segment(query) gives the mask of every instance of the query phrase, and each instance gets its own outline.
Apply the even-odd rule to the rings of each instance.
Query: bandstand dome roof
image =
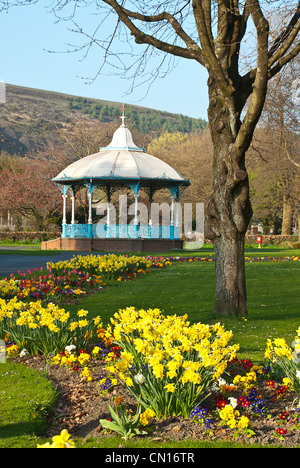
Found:
[[[91,182],[101,185],[126,185],[126,183],[135,183],[139,182],[143,186],[168,186],[173,184],[180,185],[190,185],[189,180],[184,179],[175,169],[158,158],[146,153],[143,148],[137,147],[133,141],[131,133],[124,123],[125,118],[123,113],[123,123],[114,133],[111,143],[106,147],[100,148],[99,152],[85,157],[76,161],[68,166],[52,180],[54,183],[71,185],[82,182]]]

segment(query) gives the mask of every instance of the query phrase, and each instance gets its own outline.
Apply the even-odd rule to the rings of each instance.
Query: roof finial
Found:
[[[127,117],[125,115],[125,108],[123,103],[122,114],[122,116],[118,116],[118,119],[119,117],[122,121],[122,127],[125,127],[125,120]]]

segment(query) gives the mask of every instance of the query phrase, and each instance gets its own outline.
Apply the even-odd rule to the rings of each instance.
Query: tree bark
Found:
[[[235,192],[230,195],[226,189],[227,182],[223,183],[223,190],[218,192],[214,191],[206,208],[206,237],[210,238],[214,244],[215,256],[216,284],[214,313],[218,315],[230,316],[247,315],[247,305],[244,250],[244,241],[247,228],[252,216],[252,210],[249,197],[248,181],[248,177],[233,191]]]
[[[215,259],[216,281],[215,307],[214,311],[216,315],[226,316],[239,315],[247,316],[247,305],[246,284],[245,271],[244,248],[244,235],[236,232],[236,236],[228,236],[222,235],[214,239]]]
[[[208,114],[210,130],[214,148],[214,162],[213,166],[214,174],[213,193],[207,205],[206,210],[205,236],[213,241],[215,252],[216,286],[214,314],[228,316],[247,315],[247,305],[244,252],[244,241],[246,232],[253,213],[250,202],[248,177],[245,165],[245,152],[243,146],[239,151],[234,144],[236,140],[235,135],[240,126],[240,122],[233,98],[225,99],[218,91],[218,86],[213,84],[213,80],[209,80],[210,90],[210,102]]]

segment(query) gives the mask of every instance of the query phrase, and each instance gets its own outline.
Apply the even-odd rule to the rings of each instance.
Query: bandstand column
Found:
[[[107,190],[107,230],[106,237],[109,238],[110,238],[111,234],[110,230],[111,222],[111,212],[110,207],[111,195],[110,188],[108,185]]]
[[[137,183],[128,185],[133,189],[134,193],[135,202],[134,207],[134,222],[133,220],[134,227],[133,238],[137,238],[138,236],[138,205],[139,191],[139,187],[140,185],[138,181]]]
[[[71,223],[72,225],[75,224],[75,191],[73,187],[72,188],[72,193],[71,198],[72,206]]]
[[[62,227],[62,236],[64,239],[67,235],[66,231],[67,221],[66,217],[67,207],[67,202],[68,194],[67,194],[69,187],[68,185],[64,185],[61,189],[61,187],[59,187],[62,193],[63,205]]]
[[[137,225],[138,223],[138,201],[139,195],[137,194],[134,195],[135,200],[135,204],[134,221],[134,225]]]
[[[92,208],[93,196],[93,192],[95,187],[92,183],[92,179],[90,182],[91,183],[85,183],[86,186],[88,190],[87,194],[89,205],[88,223],[87,228],[87,236],[88,238],[92,238],[93,237],[92,232],[93,221],[92,216]]]
[[[71,197],[72,205],[72,209],[71,224],[74,225],[75,223],[75,197],[73,194]]]
[[[87,233],[87,237],[91,238],[92,236],[92,199],[93,195],[92,192],[88,192],[89,208],[88,226]]]
[[[171,186],[169,189],[171,193],[171,210],[170,229],[170,238],[173,239],[175,238],[175,227],[179,227],[179,186],[175,185],[177,186]],[[175,197],[176,199],[176,221],[175,218]]]
[[[172,186],[171,188],[170,186],[171,198],[171,210],[170,229],[170,238],[173,239],[174,239],[174,224],[175,226],[174,217],[174,206],[175,196],[177,189],[177,187]]]
[[[180,208],[179,204],[180,196],[179,187],[177,188],[176,197],[176,206],[175,223],[175,232],[174,237],[176,238],[180,238],[180,223],[179,208]]]
[[[66,237],[66,210],[67,194],[62,194],[63,202],[63,210],[62,227],[62,237]]]
[[[138,197],[139,197],[138,193],[136,194],[134,194],[135,202],[134,220],[134,237],[137,238],[138,236]]]
[[[173,239],[174,239],[174,207],[174,203],[175,195],[171,195],[171,212],[170,229],[170,238]]]
[[[72,238],[75,237],[74,231],[75,219],[75,191],[74,187],[71,187],[71,204],[72,208],[71,213],[71,236]]]
[[[63,213],[62,224],[66,224],[66,208],[67,194],[63,194],[62,196],[63,200]]]
[[[152,209],[153,195],[154,191],[152,187],[150,187],[149,196],[149,219],[148,236],[151,240],[152,236]]]

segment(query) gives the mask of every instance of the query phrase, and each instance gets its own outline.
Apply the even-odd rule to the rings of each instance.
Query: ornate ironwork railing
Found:
[[[62,237],[69,238],[130,238],[157,239],[179,239],[180,237],[179,227],[167,225],[137,225],[131,224],[109,225],[101,223],[95,224],[64,224],[63,227]]]

